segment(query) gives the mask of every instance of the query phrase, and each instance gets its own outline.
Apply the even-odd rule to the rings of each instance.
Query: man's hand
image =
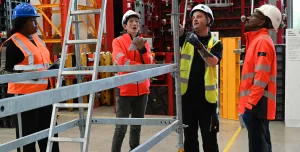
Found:
[[[135,45],[136,45],[138,50],[142,50],[144,47],[147,41],[148,40],[146,40],[142,38],[138,38],[136,42],[135,41]]]
[[[239,119],[241,127],[241,128],[245,128],[246,127],[245,123],[243,119],[243,114],[239,114]]]
[[[186,37],[186,41],[190,43],[198,50],[202,50],[204,47],[204,46],[198,39],[197,35],[191,32],[187,34]]]
[[[180,28],[179,26],[179,36],[182,36],[184,33],[184,29],[182,25],[180,24],[179,23]]]

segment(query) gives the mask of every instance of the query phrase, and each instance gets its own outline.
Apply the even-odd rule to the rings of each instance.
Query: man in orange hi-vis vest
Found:
[[[273,5],[265,4],[255,10],[251,16],[246,18],[245,28],[246,32],[245,34],[246,40],[246,54],[242,71],[239,98],[239,108],[238,108],[241,125],[244,129],[245,125],[248,131],[249,148],[249,152],[271,152],[272,150],[271,140],[269,128],[269,120],[275,119],[276,107],[276,86],[277,66],[276,51],[272,40],[268,34],[268,30],[271,29],[277,31],[281,23],[282,18],[280,10]]]
[[[140,24],[140,14],[129,9],[123,16],[121,23],[126,32],[122,35],[114,39],[112,43],[113,51],[113,57],[114,65],[120,66],[125,65],[129,65],[152,64],[153,61],[149,43],[141,37],[139,36]],[[117,97],[116,98],[116,117],[121,118],[128,118],[131,113],[131,118],[143,118],[144,116],[148,99],[148,95],[150,92],[149,88],[150,86],[150,79],[146,79],[144,80],[127,84],[118,87]],[[111,152],[120,152],[121,148],[127,129],[127,125],[117,125],[114,133]],[[130,137],[129,142],[131,150],[139,146],[140,142],[141,125],[131,125],[130,128]],[[120,75],[128,73],[129,72],[118,72],[119,76]]]
[[[15,7],[12,17],[13,21],[13,27],[10,33],[11,36],[0,46],[1,54],[1,71],[7,73],[14,73],[36,71],[44,70],[49,68],[50,58],[50,53],[45,44],[36,34],[38,28],[36,18],[38,15],[36,9],[31,4],[25,3],[21,3]],[[21,123],[16,126],[16,130],[17,138],[35,133],[49,128],[50,126],[52,110],[52,105],[47,106],[22,112],[20,117]],[[49,78],[40,78],[42,79],[28,80],[17,82],[8,82],[8,93],[11,94],[21,95],[33,93],[46,90],[46,89],[50,88]],[[46,150],[48,138],[45,138],[38,141],[39,148],[41,152],[45,152]],[[25,145],[23,148],[23,152],[35,152],[36,150],[35,142]],[[59,152],[59,148],[58,143],[54,143],[52,151],[55,152]]]

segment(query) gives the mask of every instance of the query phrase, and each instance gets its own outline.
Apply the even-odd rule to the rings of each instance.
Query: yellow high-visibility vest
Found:
[[[185,42],[182,48],[181,55],[180,63],[180,67],[181,91],[181,95],[183,95],[186,93],[188,86],[189,77],[193,59],[194,55],[194,46],[188,42]],[[217,70],[216,66],[208,66],[206,63],[205,68],[205,74],[204,78],[205,82],[205,97],[208,102],[212,103],[216,103],[218,99],[218,90],[217,86],[218,80]],[[213,47],[221,40],[219,40],[212,36],[208,43],[207,49],[210,53],[212,47]]]

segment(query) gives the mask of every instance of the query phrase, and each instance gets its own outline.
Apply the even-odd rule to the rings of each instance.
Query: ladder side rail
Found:
[[[100,17],[100,22],[98,23],[100,28],[99,30],[98,28],[97,42],[95,56],[93,70],[92,81],[94,81],[96,80],[98,75],[97,68],[98,65],[100,60],[100,55],[102,39],[103,34],[105,25],[106,12],[107,0],[102,0],[101,10]],[[95,92],[89,95],[89,107],[87,115],[86,126],[85,134],[86,142],[84,142],[83,148],[83,152],[88,152],[88,148],[90,135],[91,122],[92,118],[93,108],[95,96]]]
[[[84,112],[84,108],[79,108],[79,112],[80,124],[79,122],[80,137],[82,138],[84,137],[85,127]],[[79,71],[80,70],[82,69],[81,62],[80,48],[80,44],[75,44],[75,51],[76,63],[76,67]],[[79,34],[79,15],[75,15],[74,18],[75,22],[72,23],[74,23],[75,33],[75,40],[79,40],[80,39]],[[78,84],[82,83],[83,79],[83,75],[76,75],[77,82]],[[78,0],[75,0],[74,5],[74,11],[78,11]],[[83,96],[80,96],[78,99],[79,104],[80,103],[83,103]],[[80,143],[80,146],[82,150],[83,148],[83,143]],[[72,19],[71,21],[68,22],[72,22]]]

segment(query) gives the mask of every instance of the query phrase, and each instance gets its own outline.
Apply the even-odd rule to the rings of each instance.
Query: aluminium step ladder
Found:
[[[106,10],[107,0],[102,0],[101,9],[87,10],[78,10],[78,0],[70,0],[67,21],[63,44],[59,69],[57,81],[56,88],[61,87],[62,83],[63,76],[72,74],[77,76],[77,83],[82,83],[82,75],[92,75],[92,81],[97,79],[98,72],[97,68],[100,60],[100,54],[102,38],[103,33],[105,24]],[[47,148],[47,152],[51,152],[52,150],[53,142],[71,142],[80,143],[82,152],[87,152],[88,150],[89,140],[91,125],[93,107],[94,103],[95,93],[91,93],[89,97],[89,103],[83,103],[83,97],[79,97],[79,103],[66,104],[56,103],[53,105],[53,109],[50,127],[49,132]],[[58,108],[79,108],[79,122],[80,138],[74,138],[54,137],[54,132],[57,116]],[[100,14],[100,19],[98,32],[97,39],[91,39],[79,40],[79,28],[78,23],[80,23],[79,19],[79,15],[87,15],[89,14]],[[93,70],[83,70],[80,59],[80,44],[96,44],[96,48],[94,56],[94,61]],[[66,59],[68,45],[75,45],[76,67],[76,71],[64,71],[64,67]],[[72,23],[74,26],[75,40],[69,40],[70,32]],[[87,115],[85,119],[84,112],[84,108],[87,108]]]

